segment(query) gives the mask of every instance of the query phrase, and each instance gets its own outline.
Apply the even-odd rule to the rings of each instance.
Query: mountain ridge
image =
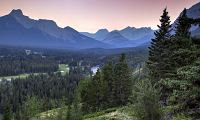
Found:
[[[128,26],[128,27],[125,28],[121,30],[114,30],[110,32],[117,31],[118,32],[127,39],[131,40],[132,41],[137,40],[135,39],[139,39],[147,35],[152,34],[153,34],[154,30],[151,29],[151,27],[145,27],[137,28]],[[105,30],[107,30],[107,33],[101,36],[102,35],[97,33],[100,31],[105,29],[100,29],[95,33],[83,32],[79,32],[82,34],[87,36],[101,41],[106,38],[106,37],[109,33],[109,32],[106,28]]]
[[[110,32],[106,29],[100,29],[95,33],[83,32],[79,32],[84,35],[95,39],[100,41],[104,40],[109,33]]]
[[[19,9],[15,10],[12,10],[10,14],[0,17],[0,29],[1,31],[0,36],[1,34],[0,40],[0,44],[6,44],[11,45],[9,44],[15,45],[13,44],[20,45],[30,45],[28,46],[37,45],[41,45],[45,47],[54,45],[52,46],[72,47],[80,49],[99,47],[102,48],[113,48],[114,46],[101,42],[89,37],[85,36],[81,34],[77,31],[73,29],[68,27],[62,28],[58,27],[56,23],[52,20],[47,20],[43,19],[35,20],[31,19],[27,16],[24,16],[22,11]]]

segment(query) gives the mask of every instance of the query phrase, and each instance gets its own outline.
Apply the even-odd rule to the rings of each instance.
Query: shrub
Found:
[[[177,116],[172,118],[172,120],[192,120],[192,118],[190,117],[186,117],[183,113]]]
[[[138,120],[160,120],[162,115],[162,110],[158,102],[160,98],[159,91],[160,93],[161,88],[155,89],[156,83],[153,87],[151,83],[149,80],[141,80],[137,82],[136,83],[134,86],[133,93],[133,97],[132,95],[131,99],[134,105],[133,104],[133,108],[134,116],[137,117]]]

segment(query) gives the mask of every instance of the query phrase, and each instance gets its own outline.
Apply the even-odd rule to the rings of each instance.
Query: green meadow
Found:
[[[62,75],[65,75],[68,71],[69,73],[69,69],[68,64],[59,64],[59,71],[53,72],[56,73],[60,71]],[[29,77],[27,76],[31,74],[32,73],[29,74],[22,74],[14,76],[6,76],[0,77],[0,79],[4,79],[2,78],[7,79],[15,78],[13,79],[18,78],[20,78],[18,77],[23,78]],[[38,75],[40,73],[33,73],[34,75]],[[47,73],[43,73],[41,74],[45,74]]]

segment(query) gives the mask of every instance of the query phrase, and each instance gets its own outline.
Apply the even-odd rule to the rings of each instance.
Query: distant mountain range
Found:
[[[154,29],[153,31],[150,27],[146,27],[138,28],[128,26],[128,27],[125,28],[121,30],[117,30],[121,35],[130,40],[134,40],[139,39],[147,35],[152,34],[154,33]]]
[[[153,30],[149,27],[145,27],[141,28],[129,27],[129,26],[121,30],[115,30],[113,31],[120,33],[125,39],[126,37],[126,43],[127,41],[128,40],[132,42],[132,44],[129,44],[129,45],[136,46],[149,46],[151,42],[151,39],[155,38],[155,35],[153,33],[156,31],[154,30]],[[187,9],[187,16],[191,18],[200,18],[200,3],[194,4],[191,8]],[[193,36],[200,37],[200,29],[198,25],[194,26],[193,24],[191,28],[190,27],[191,35]],[[172,29],[175,29],[176,24],[173,24]],[[105,42],[114,45],[114,43],[112,42]],[[176,32],[172,31],[171,34],[173,34]],[[177,18],[175,22],[173,23],[176,23],[178,18]],[[106,41],[112,41],[107,39]],[[87,33],[86,36],[88,36],[87,34],[91,34],[89,33]],[[90,37],[94,38],[95,37],[91,36]],[[104,33],[104,37],[106,36]],[[104,43],[105,41],[104,39],[103,41]],[[95,34],[97,34],[96,32]],[[122,40],[121,41],[122,43]],[[128,43],[127,45],[128,46]]]
[[[31,19],[28,17],[23,15],[22,11],[18,9],[19,10],[14,10],[9,14],[2,17],[0,17],[0,44],[11,45],[25,45],[32,46],[49,47],[53,46],[70,48],[77,48],[81,49],[88,48],[93,48],[97,47],[102,48],[113,48],[114,46],[104,43],[94,39],[81,34],[77,31],[72,28],[68,27],[62,28],[58,27],[54,21],[50,20],[45,20],[39,19],[41,20],[35,20]]]
[[[0,17],[0,45],[12,45],[29,46],[48,47],[72,49],[102,48],[110,49],[111,48],[133,47],[138,46],[146,46],[150,45],[151,39],[155,37],[153,33],[156,32],[149,27],[136,28],[134,27],[127,27],[121,30],[115,30],[110,32],[106,29],[101,29],[94,33],[83,32],[79,32],[68,26],[64,28],[58,27],[56,23],[52,20],[48,20],[42,19],[37,20],[31,19],[27,16],[23,15],[22,11],[20,9],[16,10],[12,10],[10,14]],[[200,3],[197,3],[187,10],[188,17],[193,18],[200,18]],[[200,37],[200,29],[198,25],[192,25],[190,30],[192,36]],[[173,24],[172,28],[173,30],[177,24]],[[177,19],[175,22],[176,23]]]
[[[139,39],[147,35],[152,34],[154,33],[154,29],[153,31],[150,27],[146,27],[138,28],[128,26],[128,27],[125,28],[121,30],[114,30],[116,33],[116,31],[118,32],[124,37],[130,40],[134,40]],[[94,34],[87,32],[79,32],[82,34],[100,41],[104,40],[109,33],[110,32],[106,29],[100,29],[95,33]]]
[[[145,42],[149,40],[151,40],[152,36],[153,36],[154,30],[153,30],[149,27],[144,27],[140,28],[130,27],[129,26],[121,30],[115,30],[110,32],[106,29],[100,29],[95,33],[94,34],[87,32],[79,32],[84,35],[95,39],[101,41],[105,43],[107,43],[119,48],[124,47],[134,47]]]

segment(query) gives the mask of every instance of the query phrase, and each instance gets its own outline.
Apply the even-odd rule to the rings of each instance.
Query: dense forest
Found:
[[[7,56],[6,55],[1,57],[0,58],[0,76],[9,76],[18,75],[26,73],[41,73],[52,72],[58,71],[58,61],[52,59],[44,58],[39,54],[28,54],[30,55],[25,55]]]
[[[11,82],[3,78],[0,83],[0,113],[5,115],[6,108],[6,104],[9,104],[10,118],[17,119],[29,119],[35,117],[40,113],[49,110],[62,107],[62,105],[69,105],[75,102],[79,105],[82,104],[80,110],[81,116],[87,114],[92,113],[110,108],[115,107],[119,104],[125,105],[130,94],[130,91],[124,92],[127,90],[119,90],[124,93],[120,96],[124,96],[123,100],[115,101],[118,94],[120,80],[114,82],[115,78],[121,78],[117,75],[120,71],[129,79],[126,84],[130,87],[134,84],[129,84],[132,80],[132,70],[138,67],[139,64],[147,59],[148,53],[147,49],[141,49],[139,48],[127,53],[123,53],[123,58],[120,53],[111,55],[99,53],[91,53],[69,50],[64,50],[29,48],[29,49],[18,47],[7,47],[1,46],[1,60],[0,64],[1,66],[0,73],[2,77],[11,77]],[[67,64],[69,67],[69,71],[63,76],[59,70],[59,64]],[[91,67],[100,65],[100,70],[92,77]],[[26,74],[30,74],[25,77],[12,78],[13,75]],[[98,95],[98,101],[89,94]],[[92,89],[99,92],[93,93]],[[118,60],[121,55],[121,61]],[[89,102],[87,101],[92,101],[96,103]],[[36,75],[33,73],[39,73]],[[94,86],[98,86],[98,89]]]
[[[166,8],[164,9],[160,21],[159,30],[155,32],[155,39],[152,39],[151,46],[133,50],[119,53],[111,52],[89,52],[86,49],[84,52],[78,51],[74,51],[46,49],[36,49],[32,48],[29,55],[24,48],[9,48],[1,47],[1,61],[0,76],[8,76],[17,75],[25,73],[30,73],[26,78],[12,78],[10,82],[3,78],[0,83],[0,117],[4,120],[27,120],[31,119],[68,120],[79,120],[99,116],[103,113],[111,112],[125,105],[125,109],[131,109],[131,115],[133,119],[144,120],[177,119],[194,119],[199,118],[200,92],[200,38],[192,37],[189,30],[192,24],[196,25],[200,23],[200,19],[196,19],[188,18],[186,9],[184,9],[177,21],[175,29],[172,29],[172,25]],[[70,68],[68,72],[63,76],[59,70],[59,64],[67,64]],[[44,116],[39,114],[54,109],[59,108],[57,112]],[[92,77],[91,67],[98,66],[101,68]],[[33,75],[36,72],[40,74]],[[112,120],[117,118],[108,118]],[[171,34],[173,30],[175,33]]]

